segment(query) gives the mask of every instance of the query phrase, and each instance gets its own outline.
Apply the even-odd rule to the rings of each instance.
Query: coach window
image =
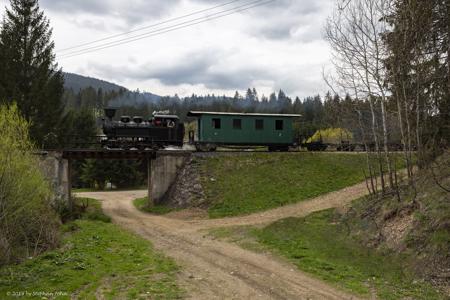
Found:
[[[264,120],[260,119],[256,119],[258,120],[255,120],[255,129],[258,130],[263,130],[264,128]]]
[[[242,128],[242,120],[240,119],[233,119],[233,129],[241,130]]]
[[[221,129],[221,120],[222,119],[214,118],[212,120],[212,125],[214,129]]]
[[[284,124],[283,120],[276,120],[276,125],[275,123],[276,130],[283,130],[284,125],[283,122]]]

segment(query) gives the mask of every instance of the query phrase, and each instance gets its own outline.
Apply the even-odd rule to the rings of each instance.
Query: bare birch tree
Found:
[[[389,151],[389,140],[386,105],[389,92],[387,88],[384,61],[387,56],[387,51],[382,39],[382,35],[386,30],[387,25],[385,19],[389,4],[389,0],[349,0],[343,5],[339,2],[336,10],[328,20],[325,30],[327,39],[332,49],[332,62],[335,68],[337,83],[345,92],[351,92],[354,97],[360,99],[368,99],[372,118],[371,123],[372,136],[378,157],[378,168],[382,191],[386,190],[384,166],[386,162],[390,188],[395,188],[393,169]],[[378,116],[378,105],[380,110],[381,127]]]

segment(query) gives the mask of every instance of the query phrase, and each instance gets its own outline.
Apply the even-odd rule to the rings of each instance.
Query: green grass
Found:
[[[71,192],[73,193],[77,193],[94,192],[101,192],[101,190],[90,188],[78,188],[76,189],[72,189]]]
[[[72,189],[72,193],[77,193],[96,192],[115,192],[119,191],[138,190],[143,190],[148,188],[145,186],[136,186],[138,187],[133,187],[117,189],[118,188],[111,189],[107,189],[103,190],[92,188],[82,188]]]
[[[95,221],[111,222],[111,218],[103,213],[101,206],[101,204],[98,200],[89,198],[85,198],[77,197],[75,200],[75,207],[79,214],[79,218],[84,219]]]
[[[414,278],[407,266],[409,258],[385,251],[381,252],[364,247],[348,235],[343,227],[338,225],[333,209],[312,214],[304,218],[290,218],[281,220],[262,229],[254,229],[250,231],[260,243],[292,261],[299,269],[312,274],[323,280],[354,293],[364,296],[369,296],[373,290],[380,299],[438,299],[443,298],[428,284]]]
[[[40,256],[26,261],[21,264],[0,268],[0,299],[18,298],[22,293],[26,293],[21,298],[44,298],[36,297],[37,293],[47,293],[44,299],[51,298],[59,293],[57,299],[70,299],[73,295],[80,299],[95,299],[102,296],[108,299],[173,299],[181,297],[182,291],[176,284],[176,275],[178,268],[173,261],[156,252],[148,241],[126,231],[113,224],[97,220],[109,221],[102,216],[99,203],[91,199],[83,199],[79,202],[87,201],[91,203],[81,219],[64,225],[64,236],[62,244],[59,249],[47,252]]]
[[[367,164],[365,154],[317,153],[252,153],[243,155],[214,157],[205,159],[202,165],[202,180],[206,195],[210,202],[209,217],[215,218],[253,213],[277,207],[315,197],[325,193],[335,191],[360,182],[364,180],[363,170]]]
[[[145,197],[143,198],[139,198],[134,200],[133,203],[135,207],[139,210],[143,212],[148,213],[159,215],[164,215],[177,210],[177,209],[164,205],[155,205],[152,207],[148,207],[147,203],[149,198]]]

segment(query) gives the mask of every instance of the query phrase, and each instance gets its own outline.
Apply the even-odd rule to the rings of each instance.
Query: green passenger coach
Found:
[[[188,113],[188,117],[196,117],[198,121],[197,141],[193,141],[195,135],[190,132],[190,139],[196,146],[198,150],[214,151],[219,146],[227,145],[236,146],[268,146],[270,151],[287,151],[289,147],[297,144],[294,138],[293,122],[300,117],[300,115],[288,114],[270,114],[248,113],[232,113],[192,111]]]

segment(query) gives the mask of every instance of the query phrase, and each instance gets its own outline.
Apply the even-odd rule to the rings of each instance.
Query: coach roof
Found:
[[[298,118],[302,116],[299,114],[275,114],[255,113],[243,113],[223,112],[214,112],[194,111],[190,111],[187,115],[187,116],[192,117],[198,117],[204,115],[216,115],[237,116],[248,116],[275,117],[285,117]]]

